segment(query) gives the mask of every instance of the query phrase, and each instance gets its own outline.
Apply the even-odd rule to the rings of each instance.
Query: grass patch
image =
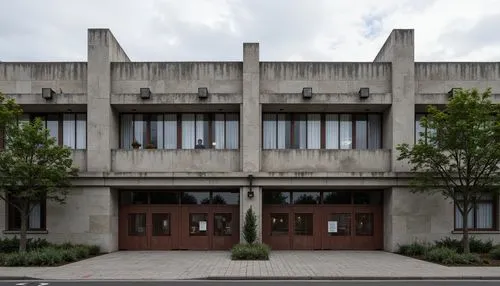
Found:
[[[234,260],[269,260],[270,247],[264,244],[236,244],[231,250],[231,259]]]

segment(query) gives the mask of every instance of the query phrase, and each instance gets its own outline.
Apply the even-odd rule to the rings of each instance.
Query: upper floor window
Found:
[[[381,114],[367,114],[307,113],[263,113],[263,149],[380,149],[382,144],[381,140],[382,130]]]
[[[133,142],[140,143],[140,149],[239,149],[239,115],[235,113],[167,113],[163,114],[121,114],[120,141],[121,148],[128,149],[133,148]]]
[[[434,130],[432,129],[425,130],[427,129],[421,126],[421,122],[422,118],[426,117],[426,114],[418,113],[415,116],[415,143],[417,143],[422,139],[425,141],[423,142],[427,142],[427,138],[426,135],[434,133]]]
[[[59,145],[64,145],[72,149],[86,149],[87,137],[87,115],[84,113],[58,113],[30,114],[25,113],[19,118],[18,122],[21,124],[25,122],[29,122],[35,120],[35,118],[40,118],[44,124],[44,125],[49,131],[50,136],[54,137]]]

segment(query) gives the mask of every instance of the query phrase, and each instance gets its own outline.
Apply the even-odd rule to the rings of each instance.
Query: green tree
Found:
[[[13,99],[6,99],[2,93],[0,93],[0,143],[4,141],[4,137],[5,131],[8,125],[15,123],[17,116],[21,114],[22,110],[15,102]]]
[[[476,203],[483,195],[489,195],[497,191],[500,180],[499,172],[500,156],[500,128],[499,105],[491,102],[491,93],[490,88],[481,94],[476,89],[466,90],[459,89],[452,96],[443,110],[433,106],[429,106],[427,116],[421,120],[421,127],[427,132],[421,132],[419,141],[412,146],[406,142],[396,147],[400,153],[398,160],[408,161],[415,176],[412,182],[412,192],[439,193],[446,198],[451,198],[457,206],[463,220],[463,236],[462,241],[465,254],[470,252],[469,244],[468,213],[474,208]]]
[[[248,244],[252,244],[256,241],[257,237],[257,218],[251,206],[247,211],[245,216],[245,220],[243,230],[243,236],[245,240]]]
[[[40,118],[35,121],[23,124],[12,124],[7,127],[5,138],[5,148],[0,154],[0,198],[10,204],[20,212],[21,222],[19,252],[26,252],[28,218],[36,202],[43,200],[51,200],[64,204],[68,188],[71,184],[71,179],[77,175],[78,170],[72,167],[71,151],[67,147],[57,145],[55,138],[51,137]]]

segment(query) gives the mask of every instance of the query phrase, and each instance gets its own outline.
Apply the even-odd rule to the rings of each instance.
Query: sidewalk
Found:
[[[162,252],[158,251],[152,252],[138,251],[136,252],[117,252],[58,267],[42,267],[38,268],[30,267],[0,267],[0,277],[29,277],[38,279],[105,280],[143,280],[208,279],[357,279],[500,279],[500,267],[446,267],[390,253],[369,251],[273,251],[269,261],[231,261],[228,252],[174,251]]]

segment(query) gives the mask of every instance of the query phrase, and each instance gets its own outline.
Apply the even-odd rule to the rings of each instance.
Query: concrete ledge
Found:
[[[27,231],[27,234],[48,234],[48,231],[46,230],[39,230],[35,231]],[[1,232],[4,234],[20,234],[20,231],[5,230]]]

